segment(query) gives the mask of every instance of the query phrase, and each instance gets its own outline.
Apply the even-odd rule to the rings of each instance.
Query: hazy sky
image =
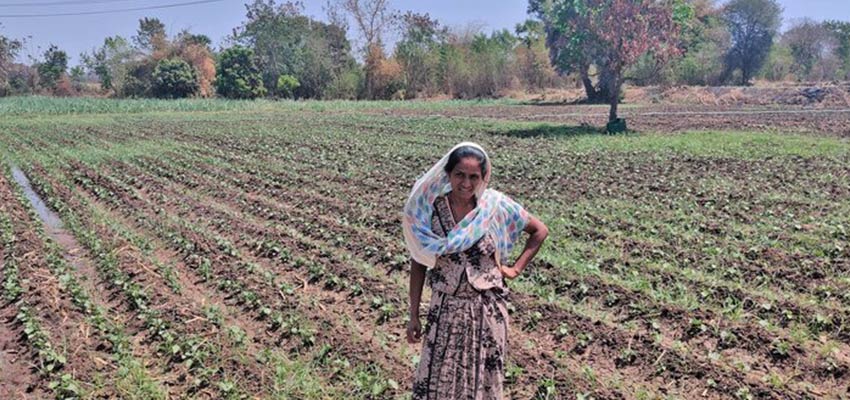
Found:
[[[245,0],[228,0],[163,9],[96,15],[14,18],[8,16],[24,14],[49,14],[100,11],[155,6],[189,2],[193,0],[0,0],[0,34],[14,38],[26,38],[27,44],[22,55],[22,61],[26,61],[26,55],[39,57],[51,42],[68,52],[73,66],[78,63],[80,53],[101,45],[106,36],[121,35],[129,39],[135,32],[140,17],[156,17],[164,22],[170,35],[186,28],[195,33],[205,34],[213,40],[216,48],[245,18]],[[486,32],[503,28],[511,29],[526,18],[527,0],[389,0],[393,9],[404,11],[409,10],[429,14],[438,19],[443,25],[458,27],[473,23],[480,24]],[[778,0],[785,9],[784,18],[786,22],[807,16],[817,20],[830,19],[850,20],[850,0]],[[304,0],[306,14],[325,20],[323,6],[327,0]],[[33,6],[40,3],[52,3],[48,5]]]

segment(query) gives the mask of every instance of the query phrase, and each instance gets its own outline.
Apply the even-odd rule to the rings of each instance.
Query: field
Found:
[[[494,160],[493,187],[510,194],[549,226],[551,234],[534,263],[511,285],[511,324],[507,389],[513,399],[790,398],[842,398],[850,395],[850,165],[850,113],[762,108],[731,115],[713,113],[723,108],[658,105],[622,107],[636,133],[609,136],[592,128],[607,111],[593,106],[527,105],[509,101],[401,103],[51,100],[0,99],[0,150],[4,159],[0,176],[0,238],[3,242],[0,276],[0,398],[171,398],[406,399],[419,348],[403,340],[407,314],[407,258],[401,239],[400,210],[413,181],[458,141],[473,140],[486,147]]]

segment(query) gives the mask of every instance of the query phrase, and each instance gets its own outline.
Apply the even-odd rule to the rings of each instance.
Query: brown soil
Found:
[[[32,314],[56,351],[65,355],[67,361],[58,373],[69,374],[76,380],[85,384],[95,381],[96,375],[108,380],[107,372],[113,369],[108,345],[103,338],[99,337],[80,312],[72,304],[68,294],[62,288],[58,279],[47,266],[46,256],[48,252],[42,240],[31,227],[40,222],[33,221],[13,193],[10,183],[0,175],[0,201],[13,222],[15,235],[17,239],[9,256],[17,260],[23,292],[17,304],[4,304],[2,313],[4,334],[4,362],[10,366],[9,373],[21,372],[11,380],[25,383],[25,385],[7,389],[13,394],[26,393],[45,393],[49,380],[58,378],[47,372],[36,374],[36,369],[41,363],[34,348],[29,347],[21,325],[13,320],[23,302],[28,303]],[[23,368],[28,368],[29,372],[23,372]],[[5,360],[7,353],[11,358]],[[108,392],[100,394],[109,396]]]
[[[43,389],[40,378],[34,371],[26,348],[19,339],[20,333],[13,323],[16,311],[12,305],[4,302],[0,311],[0,398],[7,399],[40,399],[49,396]]]
[[[619,116],[626,119],[629,129],[642,132],[725,131],[766,131],[823,135],[850,136],[850,107],[815,109],[797,105],[769,106],[713,106],[673,104],[665,105],[625,104],[621,105]],[[372,111],[384,115],[437,116],[451,118],[474,118],[544,122],[562,125],[561,134],[589,133],[601,130],[607,121],[608,109],[604,106],[549,104],[545,105],[485,105],[470,107],[447,108],[439,111],[410,109],[406,110]],[[518,137],[531,137],[543,134],[539,131],[516,132]],[[545,132],[549,134],[558,134],[558,129]]]
[[[811,83],[758,83],[754,86],[744,87],[730,87],[718,86],[714,87],[684,86],[660,87],[656,86],[644,87],[625,86],[623,102],[627,104],[659,104],[721,106],[735,106],[740,107],[751,106],[796,105],[820,108],[845,108],[850,106],[850,84],[844,83],[840,84],[827,82]],[[540,93],[507,93],[507,98],[536,103],[579,103],[586,97],[583,89],[562,89],[560,90],[546,90]]]

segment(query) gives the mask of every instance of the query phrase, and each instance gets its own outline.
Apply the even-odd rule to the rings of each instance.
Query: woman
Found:
[[[535,255],[548,234],[548,228],[506,195],[486,187],[491,175],[490,162],[484,150],[476,144],[467,142],[457,145],[422,177],[417,181],[405,206],[403,226],[406,245],[411,254],[410,303],[410,321],[406,330],[409,343],[418,343],[422,336],[419,314],[419,305],[427,268],[432,295],[426,320],[425,341],[413,384],[413,399],[501,399],[505,365],[508,317],[505,299],[507,292],[505,278],[512,279],[519,275]],[[506,261],[522,230],[530,235],[520,256],[511,267]]]

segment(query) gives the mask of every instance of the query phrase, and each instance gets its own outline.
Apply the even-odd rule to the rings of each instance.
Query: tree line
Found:
[[[169,37],[164,24],[156,18],[141,18],[134,37],[107,36],[100,46],[80,55],[81,64],[69,69],[67,53],[52,44],[32,63],[16,63],[23,41],[0,35],[0,96],[36,94],[174,98],[189,97],[332,99],[404,99],[441,96],[456,98],[498,97],[511,90],[533,92],[548,88],[583,87],[590,102],[610,102],[614,119],[622,85],[749,85],[754,79],[811,81],[844,80],[850,77],[850,22],[797,20],[781,33],[782,9],[775,0],[732,0],[721,6],[713,0],[529,0],[528,19],[513,29],[486,33],[474,26],[450,29],[427,14],[392,11],[385,0],[330,0],[324,21],[309,17],[300,3],[256,0],[246,5],[246,18],[217,50],[207,36],[184,31]],[[356,45],[347,35],[350,23],[358,33]],[[384,43],[390,33],[399,37],[391,49]]]

